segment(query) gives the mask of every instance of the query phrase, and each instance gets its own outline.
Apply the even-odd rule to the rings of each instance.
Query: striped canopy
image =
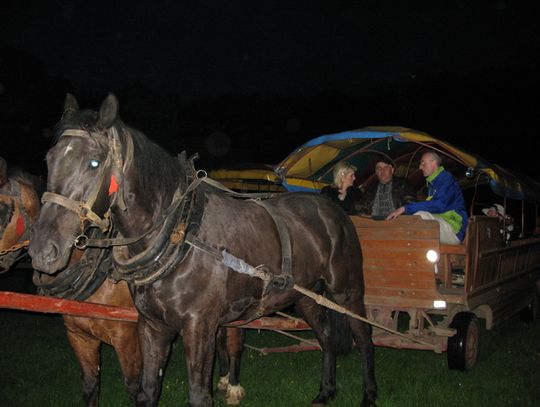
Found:
[[[357,179],[365,186],[375,181],[374,168],[377,161],[382,157],[392,160],[396,168],[396,175],[408,178],[413,184],[422,185],[425,180],[418,168],[420,157],[426,149],[436,150],[443,158],[443,166],[454,174],[463,189],[476,185],[488,183],[495,194],[505,198],[528,201],[535,204],[540,203],[540,183],[526,176],[509,171],[489,162],[477,155],[456,147],[447,142],[435,138],[423,132],[401,127],[368,127],[360,129],[320,136],[307,142],[288,155],[275,169],[276,174],[280,177],[282,184],[288,191],[319,191],[323,186],[333,183],[333,167],[343,159],[357,167]]]

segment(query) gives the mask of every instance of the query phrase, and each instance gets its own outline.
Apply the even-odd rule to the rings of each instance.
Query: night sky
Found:
[[[399,125],[421,130],[477,153],[503,166],[536,176],[538,139],[535,123],[539,112],[540,32],[533,1],[304,1],[300,2],[238,1],[200,1],[116,2],[86,1],[2,2],[0,18],[0,93],[2,152],[9,164],[25,167],[34,172],[43,172],[42,160],[50,143],[50,129],[60,117],[66,91],[75,94],[82,107],[96,108],[109,91],[118,95],[123,121],[141,129],[174,154],[185,148],[201,155],[201,165],[209,168],[241,162],[277,162],[299,145],[318,135],[373,125]]]

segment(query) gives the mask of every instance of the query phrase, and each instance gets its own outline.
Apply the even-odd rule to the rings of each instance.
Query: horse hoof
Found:
[[[376,405],[375,400],[368,400],[364,398],[362,402],[361,407],[376,407]]]
[[[226,396],[228,385],[229,387],[229,374],[226,375],[221,377],[220,376],[219,381],[217,387],[218,391],[224,395],[225,396]]]
[[[246,393],[244,388],[240,385],[228,385],[227,390],[225,396],[225,400],[228,406],[229,405],[239,405],[245,396]]]
[[[335,391],[331,391],[333,392],[325,392],[320,394],[312,401],[311,406],[314,407],[323,407],[327,405],[328,401],[334,398],[335,398]]]

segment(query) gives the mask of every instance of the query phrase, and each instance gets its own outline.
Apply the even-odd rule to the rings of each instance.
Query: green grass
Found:
[[[491,331],[481,331],[479,363],[471,372],[465,373],[447,370],[446,355],[423,351],[400,350],[376,348],[376,372],[379,388],[378,407],[391,406],[540,406],[540,321],[530,325],[523,324],[517,317]],[[82,406],[78,365],[67,342],[61,317],[3,310],[0,315],[0,406]],[[297,354],[271,354],[264,357],[254,350],[245,350],[242,366],[241,382],[248,392],[243,406],[308,406],[317,392],[321,357],[320,352],[308,352]],[[361,394],[361,360],[357,353],[338,358],[338,396],[329,406],[359,406]],[[186,405],[187,383],[181,340],[174,343],[170,362],[166,370],[160,406]],[[102,350],[103,363],[102,370],[101,407],[129,406],[130,402],[123,390],[120,369],[112,348],[104,346]],[[275,333],[250,331],[247,343],[258,347],[273,346],[290,343],[290,339],[282,337]],[[216,395],[215,406],[225,406],[220,396]]]

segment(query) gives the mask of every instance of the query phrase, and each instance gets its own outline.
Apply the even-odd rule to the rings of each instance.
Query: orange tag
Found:
[[[108,194],[109,196],[118,191],[119,186],[114,176],[115,175],[111,175],[110,185],[109,187]]]
[[[25,230],[25,222],[23,217],[21,216],[17,219],[16,232],[18,236],[23,235],[23,234]]]

